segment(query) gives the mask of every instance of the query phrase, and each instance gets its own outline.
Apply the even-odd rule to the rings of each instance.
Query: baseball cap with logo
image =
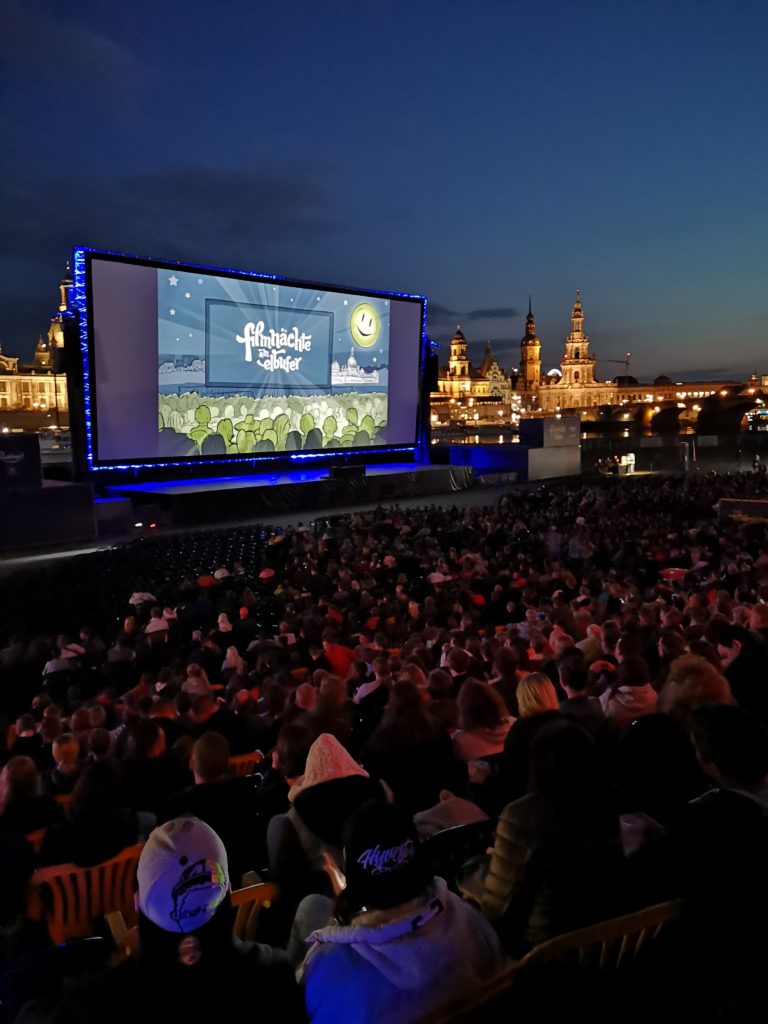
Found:
[[[208,923],[229,891],[229,882],[226,849],[218,836],[205,822],[193,817],[181,817],[170,821],[153,830],[141,853],[137,873],[139,892],[138,908],[146,918],[166,932],[189,933]]]
[[[423,860],[417,833],[412,817],[400,808],[382,801],[371,800],[362,805],[346,822],[344,837],[344,867],[347,883],[346,898],[361,908],[389,909],[418,896],[431,879]]]

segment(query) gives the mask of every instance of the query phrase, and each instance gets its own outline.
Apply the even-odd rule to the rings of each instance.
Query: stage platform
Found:
[[[107,487],[106,493],[108,497],[130,499],[135,513],[146,518],[149,513],[158,516],[164,525],[179,526],[233,522],[255,517],[357,505],[387,503],[418,497],[427,497],[471,488],[475,479],[470,466],[436,466],[408,463],[367,467],[364,475],[354,475],[351,467],[345,467],[348,475],[332,476],[328,467],[299,469],[289,473],[267,473],[144,483],[128,483]]]
[[[92,540],[96,535],[94,512],[93,486],[89,483],[71,483],[46,480],[38,487],[10,488],[3,491],[0,500],[0,553],[58,545],[78,544]]]

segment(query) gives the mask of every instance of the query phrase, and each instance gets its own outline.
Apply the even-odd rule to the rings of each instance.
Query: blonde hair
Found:
[[[208,689],[210,689],[210,683],[206,671],[199,663],[191,662],[186,666],[186,673],[187,679],[196,679],[201,680]]]
[[[703,704],[730,704],[734,702],[729,682],[707,658],[693,654],[686,654],[677,658],[671,663],[666,680],[659,695],[658,710],[685,722],[693,710]]]
[[[546,674],[538,672],[533,672],[524,676],[517,685],[516,694],[520,717],[527,717],[541,712],[559,709],[559,703],[554,685]]]
[[[237,674],[241,675],[245,675],[247,670],[246,664],[244,660],[240,655],[236,646],[229,646],[226,651],[222,669],[225,670],[229,668],[234,669]]]

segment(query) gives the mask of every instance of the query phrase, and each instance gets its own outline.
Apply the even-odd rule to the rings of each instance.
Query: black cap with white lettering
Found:
[[[347,884],[345,895],[347,901],[369,909],[389,909],[417,897],[431,879],[425,865],[413,818],[400,808],[382,801],[367,801],[347,820],[344,836],[344,855]]]

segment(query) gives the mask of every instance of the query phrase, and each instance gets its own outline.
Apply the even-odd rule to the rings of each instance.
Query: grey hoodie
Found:
[[[330,925],[309,935],[310,949],[298,975],[305,988],[306,1002],[312,1024],[336,1024],[340,1021],[360,1024],[408,1024],[455,997],[469,993],[504,968],[504,958],[495,933],[489,922],[474,908],[449,891],[444,880],[436,877],[417,904],[408,904],[408,912],[381,923],[356,922],[348,926]]]

